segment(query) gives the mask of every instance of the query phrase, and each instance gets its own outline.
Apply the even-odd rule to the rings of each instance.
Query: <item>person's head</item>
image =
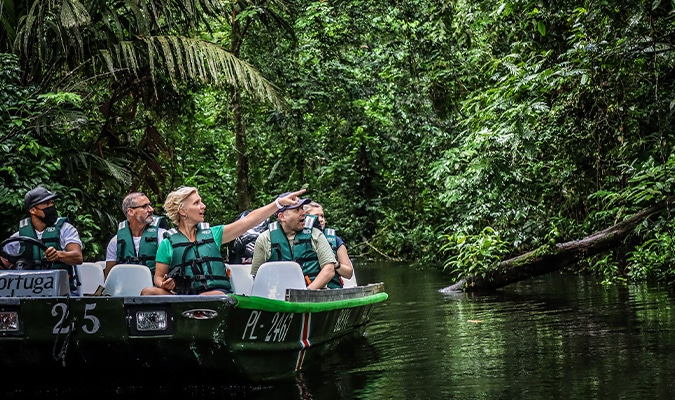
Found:
[[[316,202],[312,201],[309,203],[304,205],[304,210],[306,214],[316,215],[318,219],[321,226],[321,229],[325,229],[325,218],[324,211],[322,205]]]
[[[298,231],[303,230],[305,213],[303,206],[311,202],[311,199],[304,199],[298,198],[298,203],[290,206],[285,206],[278,210],[274,213],[285,231]],[[287,196],[291,192],[287,192],[277,197],[280,198]]]
[[[31,218],[33,220],[37,219],[47,226],[52,226],[58,220],[58,214],[56,210],[54,199],[58,197],[58,195],[41,186],[37,186],[37,187],[27,192],[24,198],[24,206],[25,210]]]
[[[143,192],[134,192],[129,194],[123,199],[122,206],[122,210],[129,222],[134,221],[142,225],[146,225],[152,222],[154,210],[148,197]]]
[[[164,204],[164,208],[168,216],[176,226],[180,226],[181,219],[182,221],[190,220],[196,223],[203,222],[204,218],[204,212],[207,206],[201,200],[196,187],[188,187],[182,186],[168,194]]]

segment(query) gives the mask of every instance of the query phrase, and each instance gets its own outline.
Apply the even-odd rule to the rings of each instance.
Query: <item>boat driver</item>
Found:
[[[79,234],[75,227],[69,223],[67,217],[59,217],[55,205],[55,199],[59,196],[41,185],[27,192],[24,199],[24,208],[29,216],[19,222],[19,230],[10,237],[22,236],[40,240],[48,249],[43,250],[37,246],[17,241],[10,242],[4,248],[5,253],[12,255],[21,254],[22,247],[25,247],[26,254],[32,254],[32,264],[27,269],[39,270],[44,269],[65,269],[68,273],[70,289],[73,294],[77,293],[77,283],[73,266],[83,263],[82,244]],[[15,267],[3,258],[2,262],[5,268]]]

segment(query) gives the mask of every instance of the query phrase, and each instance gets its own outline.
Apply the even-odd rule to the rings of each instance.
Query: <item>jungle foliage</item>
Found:
[[[146,0],[135,3],[106,0],[0,1],[0,147],[3,157],[0,167],[0,223],[5,236],[13,232],[21,214],[23,193],[40,182],[64,195],[57,207],[76,224],[85,241],[85,258],[100,258],[121,214],[118,204],[129,190],[144,190],[160,207],[167,192],[182,184],[199,186],[211,223],[227,223],[247,208],[265,204],[282,192],[307,186],[308,196],[325,205],[328,221],[346,241],[353,256],[434,263],[459,276],[489,268],[497,261],[543,245],[577,239],[613,224],[673,194],[675,79],[673,50],[675,9],[671,2],[482,0],[378,2],[369,0],[292,2],[259,0],[230,3],[208,0]],[[613,279],[655,279],[671,282],[674,276],[673,217],[668,211],[646,221],[619,248],[586,260],[579,268]]]

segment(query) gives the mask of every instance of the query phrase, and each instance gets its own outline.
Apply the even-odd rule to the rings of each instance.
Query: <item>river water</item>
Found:
[[[93,384],[83,385],[75,378],[64,387],[14,390],[2,393],[2,399],[97,397],[111,398],[214,399],[287,399],[297,400],[368,399],[669,399],[675,398],[675,298],[669,289],[644,285],[604,285],[595,278],[557,273],[513,284],[491,294],[444,293],[440,290],[454,282],[438,269],[414,269],[402,264],[386,263],[369,263],[355,265],[359,283],[384,282],[389,299],[375,309],[364,337],[341,345],[338,352],[289,381],[259,386],[222,385],[217,382],[185,382],[167,372],[168,383],[107,387],[105,377]]]

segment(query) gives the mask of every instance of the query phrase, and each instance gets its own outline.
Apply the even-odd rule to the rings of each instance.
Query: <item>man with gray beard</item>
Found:
[[[126,217],[125,221],[119,222],[117,234],[111,238],[108,244],[106,254],[106,265],[104,273],[106,278],[111,270],[116,264],[137,264],[146,265],[154,276],[155,266],[155,259],[159,243],[164,239],[167,225],[163,217],[154,215],[154,210],[149,199],[144,193],[134,192],[127,195],[122,202],[122,210]]]

